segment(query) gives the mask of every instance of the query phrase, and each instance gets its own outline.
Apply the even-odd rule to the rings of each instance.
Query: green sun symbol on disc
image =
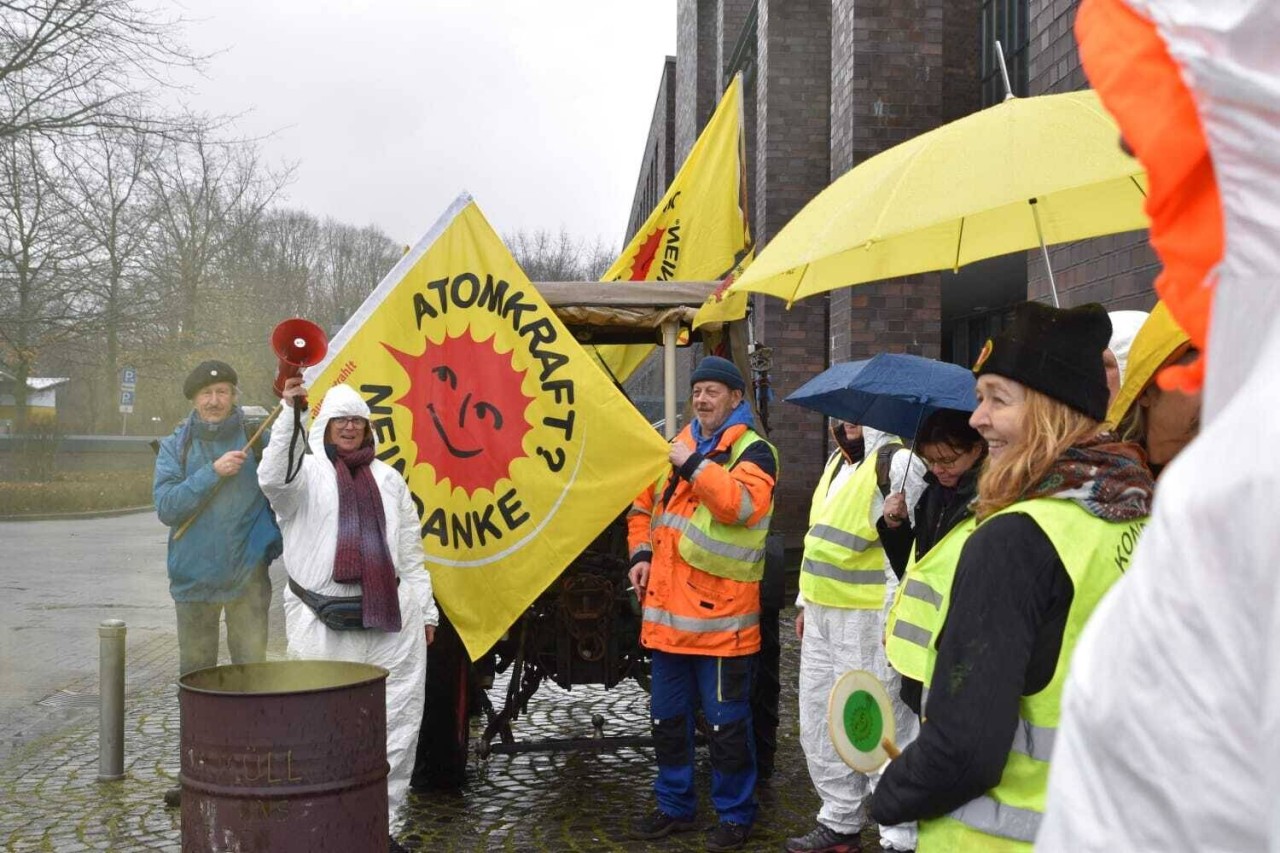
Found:
[[[845,732],[852,744],[861,752],[871,752],[881,744],[884,728],[884,723],[880,707],[873,695],[863,689],[852,693],[846,700],[843,710],[843,721]]]

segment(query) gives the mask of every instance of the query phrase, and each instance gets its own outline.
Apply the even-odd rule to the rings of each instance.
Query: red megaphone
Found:
[[[282,396],[285,382],[290,378],[301,375],[302,369],[319,363],[327,353],[328,344],[326,335],[318,325],[301,318],[293,318],[280,322],[271,333],[271,345],[278,358],[279,366],[273,389],[277,396]],[[299,398],[299,408],[306,408],[306,398]]]

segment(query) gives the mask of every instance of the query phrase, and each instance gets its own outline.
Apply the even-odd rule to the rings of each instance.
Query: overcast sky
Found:
[[[665,55],[675,53],[676,12],[673,0],[491,0],[180,0],[187,43],[197,53],[217,53],[182,98],[197,111],[242,115],[236,126],[243,135],[268,136],[260,145],[268,161],[298,164],[285,204],[356,225],[377,224],[398,242],[415,242],[460,190],[470,191],[499,233],[543,227],[621,246]]]

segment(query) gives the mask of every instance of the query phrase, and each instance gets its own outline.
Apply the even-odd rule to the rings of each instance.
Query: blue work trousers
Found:
[[[750,827],[757,813],[754,792],[757,775],[750,702],[755,656],[725,657],[672,653],[656,650],[652,652],[651,675],[651,716],[659,771],[654,786],[659,808],[671,817],[693,818],[696,808],[694,785],[694,717],[700,706],[709,725],[708,737],[712,770],[712,801],[720,820]]]

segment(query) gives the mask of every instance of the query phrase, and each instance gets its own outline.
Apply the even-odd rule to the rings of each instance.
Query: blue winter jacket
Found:
[[[239,472],[222,486],[180,540],[174,541],[173,532],[188,520],[221,479],[211,466],[224,452],[240,449],[247,443],[241,411],[237,406],[229,417],[219,424],[208,424],[199,419],[195,412],[160,443],[153,485],[154,501],[160,521],[171,528],[168,547],[168,568],[171,596],[177,602],[222,602],[238,597],[257,567],[267,565],[282,552],[282,539],[273,514],[257,483],[257,456],[251,452]]]

